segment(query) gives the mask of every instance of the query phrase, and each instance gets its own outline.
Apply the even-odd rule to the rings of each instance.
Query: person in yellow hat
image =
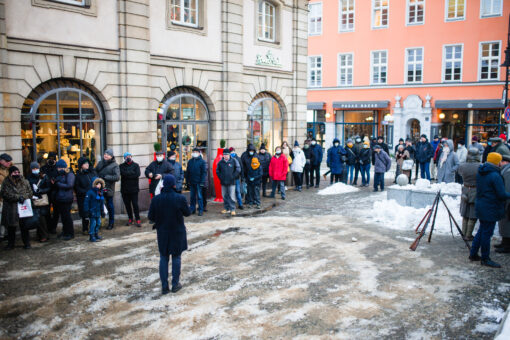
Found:
[[[260,189],[261,179],[263,174],[263,170],[257,157],[253,157],[251,161],[251,165],[248,169],[247,174],[247,186],[246,207],[251,209],[251,206],[255,206],[256,209],[261,209],[260,202]]]
[[[479,169],[477,174],[476,185],[477,190],[476,194],[475,207],[476,215],[480,222],[480,226],[476,234],[472,244],[469,259],[472,261],[481,261],[481,265],[499,269],[502,266],[490,259],[490,243],[495,227],[496,222],[503,218],[505,211],[505,204],[507,199],[510,199],[510,193],[506,192],[503,179],[500,173],[500,167],[502,160],[502,155],[496,152],[492,152],[487,155],[487,160]],[[477,253],[481,247],[481,258]]]

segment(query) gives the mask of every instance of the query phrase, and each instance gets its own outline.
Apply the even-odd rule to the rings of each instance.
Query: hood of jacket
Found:
[[[484,163],[484,164],[480,166],[478,172],[481,176],[485,176],[491,173],[495,172],[500,173],[501,169],[498,167],[490,163]]]
[[[449,147],[451,152],[455,151],[454,150],[454,148],[453,141],[450,139],[448,139],[446,142],[448,146]]]
[[[105,181],[103,179],[99,178],[94,178],[94,179],[92,183],[92,188],[95,189],[95,186],[98,184],[96,183],[101,183],[102,185],[102,189],[105,189]]]
[[[256,153],[256,149],[254,145],[250,143],[247,148],[248,153],[250,151],[255,151]]]
[[[78,169],[82,170],[81,169],[83,164],[88,163],[89,163],[89,166],[92,166],[88,158],[84,157],[80,157],[78,160],[77,165],[78,163]]]
[[[336,137],[333,141],[333,144],[338,142],[339,144],[340,142],[338,138],[337,139]]]

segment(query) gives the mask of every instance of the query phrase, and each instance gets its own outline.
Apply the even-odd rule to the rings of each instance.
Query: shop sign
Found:
[[[274,56],[270,50],[268,50],[266,54],[266,55],[257,54],[256,56],[256,60],[255,64],[260,66],[281,67],[282,67],[282,65],[279,57]]]
[[[332,106],[336,109],[373,109],[384,108],[388,107],[388,102],[386,101],[360,101],[356,102],[334,102]]]

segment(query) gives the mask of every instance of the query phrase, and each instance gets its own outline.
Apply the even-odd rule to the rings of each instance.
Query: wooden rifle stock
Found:
[[[410,250],[415,251],[421,239],[425,234],[427,228],[429,224],[430,220],[432,216],[432,213],[436,207],[439,201],[440,193],[439,191],[436,196],[430,211],[427,212],[426,216],[427,218],[425,223],[421,231],[418,236],[412,244],[411,243]]]

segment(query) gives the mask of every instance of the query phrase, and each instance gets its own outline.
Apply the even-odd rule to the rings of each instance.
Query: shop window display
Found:
[[[367,136],[368,137],[373,136],[377,125],[377,115],[372,111],[340,111],[336,111],[336,137],[345,142],[348,139],[353,139],[357,136],[363,137]]]
[[[283,136],[283,131],[282,114],[280,106],[274,98],[265,94],[261,94],[259,98],[254,99],[248,110],[248,120],[247,143],[252,143],[258,150],[263,142],[271,153],[274,152],[274,148],[281,145]]]

